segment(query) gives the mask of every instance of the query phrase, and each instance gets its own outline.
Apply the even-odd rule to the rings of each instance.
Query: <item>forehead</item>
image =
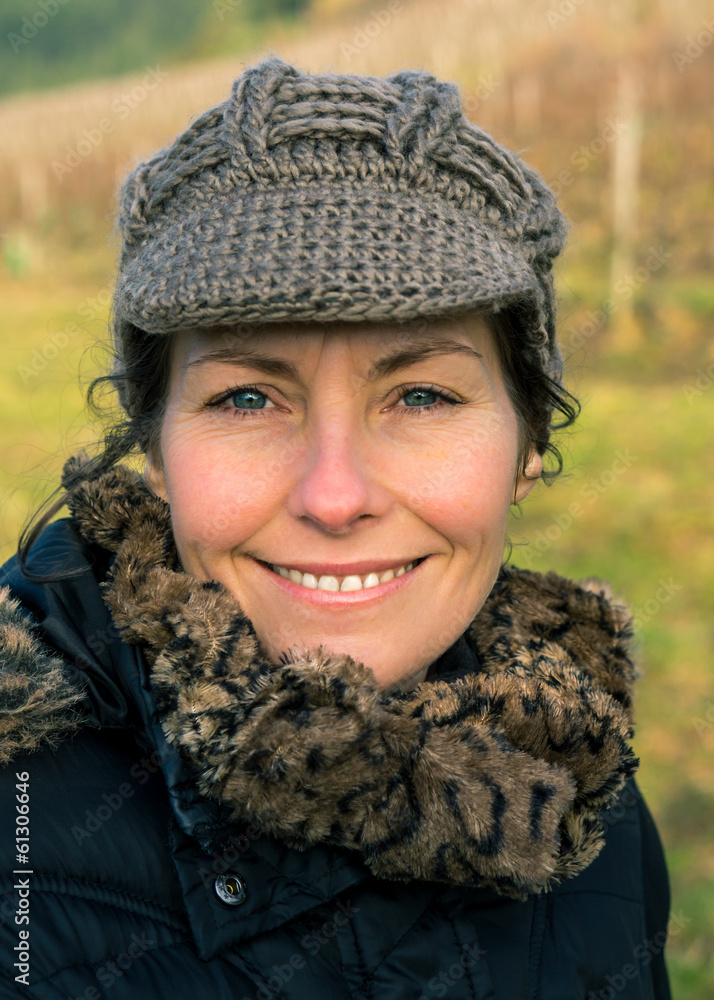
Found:
[[[401,323],[369,322],[294,323],[242,324],[219,326],[203,329],[185,329],[175,337],[177,354],[184,369],[208,357],[223,360],[236,359],[267,351],[299,361],[300,357],[329,348],[345,352],[359,362],[385,355],[413,353],[414,358],[443,354],[458,357],[491,355],[494,344],[494,337],[490,321],[483,313],[454,318],[418,319]]]

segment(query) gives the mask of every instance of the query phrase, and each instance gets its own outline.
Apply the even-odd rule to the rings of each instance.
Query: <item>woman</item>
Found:
[[[551,194],[532,170],[463,117],[456,88],[415,70],[380,78],[306,74],[272,57],[242,73],[230,97],[130,175],[123,187],[120,220],[123,242],[113,313],[116,366],[111,375],[127,419],[109,432],[102,456],[68,460],[56,509],[66,502],[72,516],[37,526],[3,572],[3,800],[29,817],[4,855],[3,996],[111,997],[360,998],[670,997],[663,952],[670,903],[659,836],[633,780],[631,620],[599,581],[575,582],[502,564],[509,508],[555,472],[544,467],[556,414],[570,424],[577,409],[561,382],[551,267],[564,242],[565,224]],[[142,454],[142,473],[119,463],[134,450]]]

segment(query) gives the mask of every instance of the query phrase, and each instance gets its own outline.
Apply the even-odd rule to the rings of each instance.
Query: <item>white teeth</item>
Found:
[[[400,576],[414,567],[415,563],[411,562],[396,569],[390,569],[379,575],[375,572],[367,574],[364,579],[356,575],[351,575],[344,578],[341,585],[337,577],[330,575],[324,575],[317,578],[312,574],[308,573],[304,574],[297,570],[271,564],[272,570],[285,578],[310,589],[347,592],[371,588]]]

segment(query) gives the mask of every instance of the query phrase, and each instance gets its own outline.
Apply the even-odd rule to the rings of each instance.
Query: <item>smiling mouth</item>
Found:
[[[285,579],[306,589],[333,592],[350,592],[366,590],[373,588],[405,575],[422,563],[428,557],[424,556],[404,565],[394,567],[378,574],[374,572],[360,575],[349,575],[345,576],[323,575],[318,577],[309,573],[303,573],[296,569],[290,569],[258,560],[269,570]]]

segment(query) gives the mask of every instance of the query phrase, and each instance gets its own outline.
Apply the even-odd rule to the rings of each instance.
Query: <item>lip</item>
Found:
[[[307,588],[279,575],[259,560],[253,560],[276,586],[288,594],[309,604],[321,606],[349,606],[373,603],[406,587],[413,581],[428,562],[430,556],[426,556],[420,564],[401,576],[366,590],[350,591],[329,591]],[[391,563],[384,568],[390,568],[396,564]]]

